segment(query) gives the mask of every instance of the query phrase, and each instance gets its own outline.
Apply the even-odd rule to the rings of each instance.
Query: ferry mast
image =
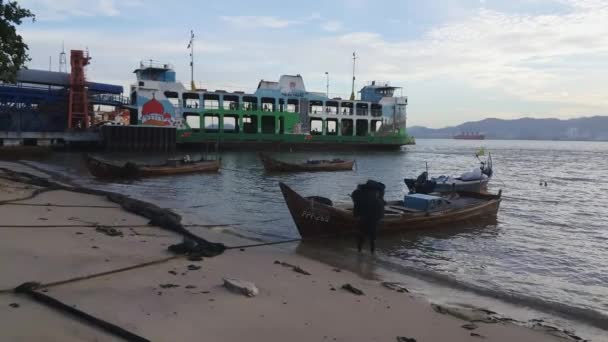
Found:
[[[350,98],[351,102],[355,100],[354,86],[355,88],[355,65],[357,57],[356,52],[353,52],[353,58],[352,56],[353,62],[353,69],[352,86],[352,90]]]
[[[196,87],[194,81],[194,34],[192,29],[189,43],[187,48],[191,49],[190,53],[191,61],[190,60],[191,76],[191,90],[195,91]]]

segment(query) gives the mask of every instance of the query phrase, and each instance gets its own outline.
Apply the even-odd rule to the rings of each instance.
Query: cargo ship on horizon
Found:
[[[453,136],[453,139],[470,140],[483,140],[485,139],[485,135],[478,132],[463,132],[461,133]]]

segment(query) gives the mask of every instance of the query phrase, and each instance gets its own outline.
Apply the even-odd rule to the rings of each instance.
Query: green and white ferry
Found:
[[[253,93],[234,91],[199,89],[189,90],[181,83],[176,81],[176,75],[171,65],[151,62],[141,62],[135,72],[138,82],[131,86],[131,104],[138,109],[138,125],[172,126],[177,128],[177,144],[217,144],[229,149],[397,149],[413,141],[406,133],[406,117],[407,97],[394,95],[397,88],[386,82],[371,82],[360,90],[360,100],[348,100],[340,98],[330,98],[323,93],[306,91],[302,75],[282,75],[277,82],[261,80]]]

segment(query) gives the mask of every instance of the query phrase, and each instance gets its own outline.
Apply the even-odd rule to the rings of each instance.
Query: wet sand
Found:
[[[347,270],[342,270],[272,246],[243,249],[231,249],[218,256],[197,261],[178,258],[142,268],[48,287],[46,294],[84,311],[153,341],[244,341],[396,341],[398,336],[414,338],[418,341],[480,341],[533,341],[560,341],[558,337],[509,323],[474,323],[479,327],[471,331],[461,327],[469,322],[451,315],[435,312],[424,298],[386,288],[377,280],[364,278]],[[44,192],[16,204],[4,202],[26,197],[36,191],[37,187],[0,178],[0,226],[0,230],[0,340],[39,341],[110,341],[119,339],[68,315],[46,307],[22,295],[14,294],[9,290],[27,281],[50,283],[172,257],[167,246],[182,241],[179,235],[157,227],[147,226],[148,219],[127,212],[105,198],[62,190]],[[253,282],[260,291],[256,297],[246,297],[221,287],[224,276]],[[216,232],[198,230],[203,238],[231,246],[251,244],[251,241]],[[110,236],[95,229],[92,224],[127,227],[117,228],[123,236]],[[35,173],[20,164],[0,163],[0,167],[18,168],[24,171]],[[349,284],[365,293],[358,296],[340,287]],[[311,275],[300,273],[275,261],[296,265]],[[41,226],[63,226],[67,227],[45,228]]]

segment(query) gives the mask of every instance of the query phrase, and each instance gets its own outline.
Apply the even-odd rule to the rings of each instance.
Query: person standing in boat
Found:
[[[375,244],[377,227],[380,220],[384,215],[384,208],[385,204],[384,197],[384,184],[370,180],[367,183],[358,185],[357,189],[351,194],[354,206],[353,213],[355,217],[359,220],[358,227],[358,241],[357,243],[358,251],[361,252],[365,238],[369,240],[371,253],[375,253]]]

